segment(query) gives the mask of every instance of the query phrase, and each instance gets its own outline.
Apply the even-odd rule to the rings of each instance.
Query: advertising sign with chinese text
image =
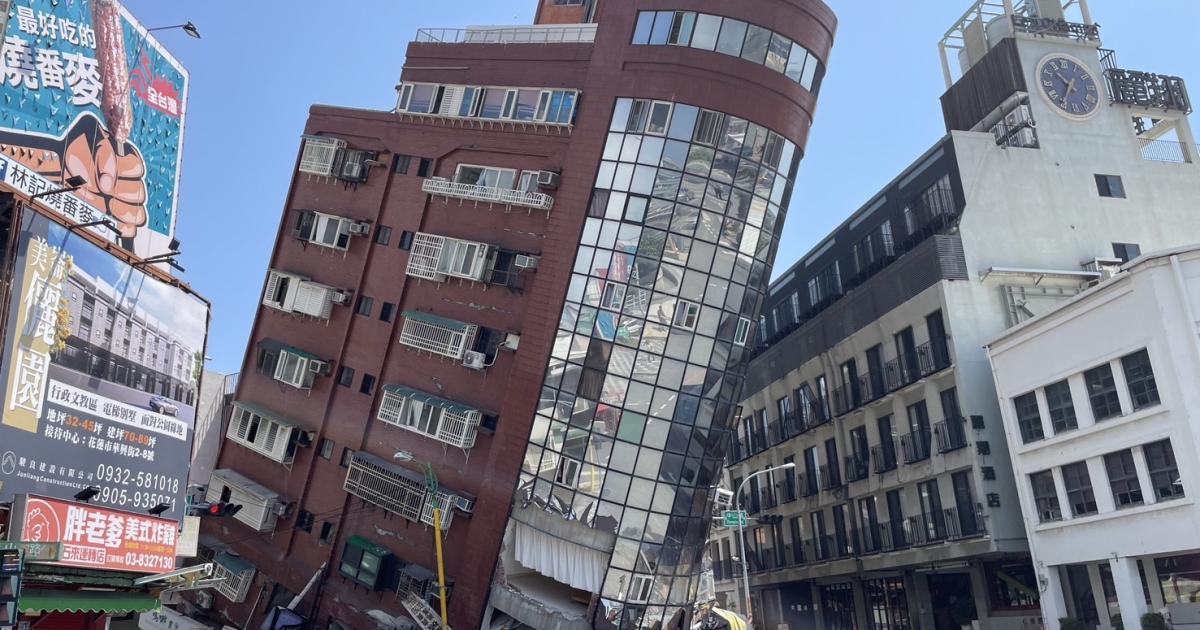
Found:
[[[136,269],[37,212],[27,210],[21,214],[7,315],[0,379],[5,389],[0,415],[0,503],[18,494],[31,493],[68,499],[87,486],[100,488],[93,504],[144,512],[163,503],[169,507],[162,516],[178,520],[183,511],[209,305],[197,296]]]
[[[62,543],[62,553],[55,565],[154,574],[175,570],[175,549],[178,525],[175,521],[146,515],[109,509],[83,503],[30,495],[20,495],[15,499],[12,520],[13,537],[25,542]]]
[[[57,188],[70,176],[83,176],[87,183],[73,193],[40,198],[38,202],[72,218],[107,215],[118,227],[117,236],[105,230],[101,233],[143,257],[164,252],[174,234],[188,82],[188,72],[115,0],[13,0],[10,5],[2,50],[3,77],[0,87],[0,156],[4,157],[0,179],[29,194]]]

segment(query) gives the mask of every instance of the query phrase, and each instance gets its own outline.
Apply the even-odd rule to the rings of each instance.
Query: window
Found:
[[[478,427],[482,418],[481,412],[462,404],[447,400],[409,388],[386,384],[376,419],[387,424],[418,433],[461,448],[471,448],[474,444]]]
[[[406,311],[399,340],[400,344],[416,349],[462,361],[466,352],[475,341],[478,331],[478,326],[469,324],[423,312],[413,311]]]
[[[353,457],[355,451],[347,447],[343,447],[340,458],[339,463],[340,467],[348,467]]]
[[[1123,357],[1121,361],[1134,411],[1147,407],[1159,404],[1160,399],[1147,350],[1143,350]]]
[[[415,234],[414,232],[408,231],[402,231],[398,246],[402,250],[409,250],[412,246]]]
[[[716,51],[723,54],[734,56],[740,56],[747,29],[747,24],[739,20],[724,18],[716,46]]]
[[[382,302],[379,318],[380,320],[389,323],[393,321],[396,306],[394,303]]]
[[[1143,446],[1143,451],[1146,458],[1151,484],[1154,489],[1157,502],[1185,497],[1182,482],[1170,440],[1166,439]]]
[[[716,146],[724,130],[724,114],[719,112],[704,109],[700,109],[693,137],[694,142],[712,147]]]
[[[314,520],[314,515],[308,511],[302,509],[298,511],[295,523],[295,528],[311,533]]]
[[[1014,399],[1014,404],[1018,425],[1023,443],[1030,443],[1045,438],[1038,407],[1038,403],[1035,392],[1030,392]]]
[[[428,177],[432,170],[432,159],[421,158],[418,165],[417,177]]]
[[[457,277],[479,282],[483,279],[495,258],[495,249],[486,244],[432,234],[416,233],[412,241],[411,253],[406,271],[407,275],[440,282],[447,280],[448,276]]]
[[[1105,455],[1104,461],[1115,503],[1118,509],[1143,504],[1143,497],[1131,450],[1127,449]]]
[[[630,589],[627,595],[628,601],[632,603],[643,603],[647,602],[652,592],[654,584],[654,576],[648,575],[634,574],[632,580]]]
[[[1140,245],[1131,243],[1113,243],[1112,245],[1114,256],[1122,261],[1123,264],[1139,257],[1141,253]]]
[[[1125,198],[1126,195],[1122,180],[1120,176],[1096,174],[1095,177],[1098,192],[1101,197],[1120,198]]]
[[[340,574],[368,588],[373,590],[378,586],[382,566],[388,555],[384,550],[358,537],[352,537],[346,542],[339,567]]]
[[[348,218],[310,211],[303,211],[298,214],[297,222],[292,231],[293,236],[303,241],[330,248],[341,250],[348,249],[350,237],[358,222]]]
[[[565,457],[560,459],[559,465],[555,477],[555,483],[568,487],[573,488],[577,487],[581,466],[581,462]]]
[[[374,242],[377,244],[385,246],[389,245],[392,233],[392,229],[388,226],[378,225],[376,229]]]
[[[335,138],[316,136],[305,136],[300,160],[299,171],[320,176],[328,176],[332,174],[339,152],[344,148],[346,143],[342,140]]]
[[[826,378],[824,373],[816,378],[817,390],[817,399],[819,406],[819,420],[823,422],[832,419],[830,408],[828,390]]]
[[[627,287],[625,285],[614,282],[606,282],[604,286],[600,300],[600,307],[608,310],[620,311],[623,304]]]
[[[678,300],[676,306],[673,321],[674,326],[688,330],[695,330],[699,317],[700,305],[684,300]]]
[[[330,521],[323,521],[319,533],[319,541],[322,543],[328,544],[332,541],[334,528],[334,524]]]
[[[319,456],[324,459],[328,460],[331,459],[335,444],[331,439],[325,438],[321,441],[319,452]]]
[[[514,169],[460,164],[455,171],[454,182],[469,185],[507,189],[511,190],[515,188],[518,171]]]
[[[691,40],[693,30],[695,23],[696,13],[692,12],[684,12],[680,11],[675,13],[670,32],[667,40],[667,44],[674,45],[688,46]]]
[[[1113,374],[1110,364],[1105,364],[1084,372],[1084,378],[1095,420],[1100,421],[1121,415],[1121,408]]]
[[[251,406],[235,402],[226,436],[230,440],[254,451],[277,462],[287,464],[293,460],[297,448],[296,441],[299,435],[294,425],[283,420],[268,415],[263,411]]]
[[[360,393],[371,395],[372,393],[373,395],[376,382],[376,376],[369,374],[364,374],[360,386]]]
[[[1027,562],[1017,562],[1009,564],[991,563],[986,564],[986,573],[992,611],[1036,611],[1039,607],[1039,585],[1033,566]]]
[[[1047,470],[1029,475],[1039,520],[1042,523],[1062,520],[1062,515],[1052,471]]]
[[[369,317],[372,311],[374,302],[373,298],[366,296],[359,296],[356,305],[356,313],[359,315]]]
[[[298,350],[287,348],[279,349],[278,357],[273,375],[274,379],[300,389],[311,389],[316,374],[325,374],[328,364],[324,362],[313,358]]]
[[[733,341],[734,345],[743,346],[747,344],[751,323],[749,319],[743,317],[738,319]]]
[[[411,165],[412,157],[405,155],[396,155],[393,169],[395,173],[403,175],[407,174]]]
[[[247,563],[243,559],[224,552],[215,554],[212,578],[219,581],[213,589],[234,603],[240,603],[244,602],[252,584],[257,569]]]
[[[1069,383],[1064,380],[1045,387],[1044,392],[1046,397],[1048,410],[1053,430],[1055,434],[1076,429],[1077,423]]]
[[[946,533],[944,516],[942,512],[942,507],[937,479],[932,479],[925,482],[919,483],[917,487],[927,539],[931,541],[945,538]]]
[[[427,488],[423,475],[415,471],[397,466],[368,454],[359,452],[352,455],[343,488],[347,493],[371,503],[410,521],[433,525],[433,496]],[[436,498],[440,506],[453,506],[458,498],[443,486],[439,486]],[[446,509],[441,512],[442,528],[448,529],[452,521],[454,509]]]
[[[653,135],[666,135],[672,107],[670,102],[655,101],[651,103],[645,133]]]
[[[1061,467],[1067,494],[1067,498],[1073,516],[1078,517],[1097,513],[1097,507],[1086,462],[1079,462]]]
[[[355,376],[355,369],[354,369],[344,365],[339,367],[336,381],[338,385],[345,387],[352,387]]]

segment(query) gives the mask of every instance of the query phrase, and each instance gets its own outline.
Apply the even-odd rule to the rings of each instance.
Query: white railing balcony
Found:
[[[464,43],[493,44],[513,44],[582,43],[594,43],[598,24],[579,24],[577,25],[539,25],[512,27],[508,26],[474,26],[463,29],[447,28],[419,29],[415,41],[421,43],[457,44]]]
[[[511,206],[519,206],[549,211],[553,208],[554,198],[544,193],[477,185],[455,182],[442,178],[428,178],[423,181],[422,190],[428,194],[446,197]]]

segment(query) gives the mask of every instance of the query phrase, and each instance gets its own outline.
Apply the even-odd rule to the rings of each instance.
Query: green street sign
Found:
[[[56,542],[50,543],[34,542],[0,541],[0,550],[15,550],[23,552],[25,562],[56,562],[60,560],[62,553],[62,542]]]
[[[723,512],[723,525],[726,527],[744,527],[747,523],[747,512],[739,510],[728,510]]]

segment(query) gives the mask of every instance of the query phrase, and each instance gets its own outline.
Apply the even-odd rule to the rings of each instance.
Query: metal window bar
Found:
[[[406,274],[410,276],[441,282],[446,279],[445,275],[439,270],[441,257],[445,243],[445,238],[441,236],[417,232],[413,237]]]
[[[934,430],[937,435],[939,453],[946,453],[967,447],[966,419],[961,417],[952,417],[936,424]]]
[[[1168,140],[1153,140],[1139,139],[1140,154],[1143,160],[1176,163],[1192,163],[1199,147],[1191,147],[1186,143]]]
[[[853,482],[865,479],[869,476],[869,457],[866,453],[852,455],[844,457],[844,466],[846,473],[847,482]]]
[[[837,463],[831,463],[820,466],[820,476],[824,490],[831,491],[844,486],[841,473]]]
[[[474,340],[478,327],[474,325],[465,325],[463,330],[452,330],[431,323],[410,318],[406,318],[401,333],[399,342],[404,345],[454,359],[462,359],[467,348]]]
[[[446,44],[480,43],[485,44],[538,44],[561,43],[593,43],[597,32],[597,24],[583,25],[504,27],[446,28],[424,28],[418,30],[415,41],[419,43]]]
[[[897,467],[897,463],[895,442],[893,438],[886,438],[885,442],[870,448],[870,458],[874,463],[873,471],[877,474],[881,474],[893,470]]]
[[[901,437],[901,445],[905,463],[910,464],[928,459],[930,457],[931,435],[930,431],[923,431],[917,430]]]
[[[443,178],[430,178],[423,181],[422,186],[423,192],[433,195],[482,202],[525,207],[549,211],[553,208],[554,198],[544,193],[516,190],[454,182]]]

